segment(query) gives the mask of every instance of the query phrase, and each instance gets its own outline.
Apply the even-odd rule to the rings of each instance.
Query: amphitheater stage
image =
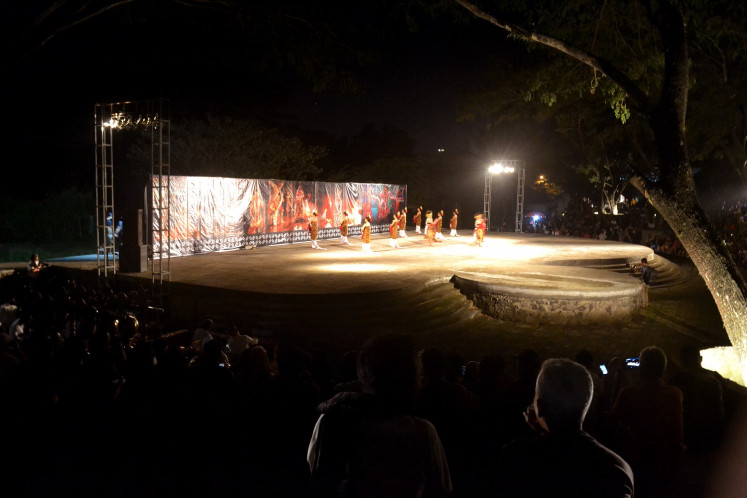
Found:
[[[336,239],[320,240],[321,250],[310,248],[310,243],[270,246],[170,259],[171,284],[164,287],[163,305],[169,316],[170,328],[192,328],[206,317],[212,317],[219,328],[234,324],[247,333],[277,341],[293,340],[309,348],[341,351],[358,347],[368,335],[385,329],[413,331],[424,344],[460,349],[465,355],[474,356],[490,351],[513,354],[525,347],[533,347],[543,354],[570,354],[584,346],[600,356],[636,354],[645,344],[693,342],[703,347],[728,344],[718,313],[693,268],[684,268],[656,255],[646,246],[579,238],[510,233],[488,233],[482,248],[472,244],[471,231],[432,245],[410,230],[407,238],[398,238],[399,248],[390,248],[388,234],[372,237],[372,254],[363,254],[359,239],[346,246]],[[650,306],[644,310],[640,309],[641,281],[631,276],[628,265],[640,262],[646,256],[660,275],[650,293]],[[151,269],[143,273],[117,273],[117,282],[151,289]],[[95,273],[96,261],[59,261],[52,264]]]

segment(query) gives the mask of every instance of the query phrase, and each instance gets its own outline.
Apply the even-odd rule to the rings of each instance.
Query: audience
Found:
[[[616,216],[594,214],[600,212],[598,205],[593,207],[590,199],[569,197],[567,204],[561,211],[550,214],[540,222],[525,224],[525,231],[561,236],[570,236],[627,242],[649,246],[657,254],[677,259],[688,258],[687,254],[678,238],[655,211],[645,200],[621,205],[621,209]],[[747,268],[747,203],[744,199],[729,205],[725,201],[718,210],[711,210],[708,214],[719,234],[720,239],[728,249],[735,261],[743,270]]]
[[[475,438],[474,430],[479,399],[461,383],[453,380],[447,380],[447,357],[440,348],[428,347],[421,351],[420,356],[422,375],[416,406],[416,415],[428,420],[435,426],[444,448],[455,485],[468,486],[471,480],[466,478],[469,468],[463,468],[461,464],[469,462],[468,456],[474,454],[473,442]]]
[[[585,367],[568,359],[549,359],[544,362],[537,378],[535,395],[525,414],[528,423],[537,433],[534,437],[517,439],[503,447],[501,451],[492,496],[513,497],[574,497],[578,498],[615,497],[632,497],[634,492],[633,472],[627,462],[617,454],[597,441],[581,428],[593,397],[593,384],[591,376]]]
[[[693,346],[686,345],[680,349],[680,359],[683,370],[672,377],[669,383],[683,391],[683,419],[684,441],[689,451],[698,451],[714,449],[720,439],[725,415],[723,377],[717,372],[705,369],[701,366],[702,358],[699,350]]]
[[[63,269],[52,266],[30,282],[24,274],[0,278],[0,423],[4,429],[0,465],[9,477],[0,486],[4,496],[48,496],[177,495],[186,497],[227,496],[410,496],[422,491],[424,496],[476,497],[490,495],[493,472],[501,476],[493,496],[505,496],[523,477],[521,467],[533,458],[540,476],[525,489],[528,495],[563,477],[551,468],[548,452],[555,448],[573,456],[554,463],[569,476],[618,461],[601,444],[625,458],[635,470],[636,494],[655,496],[656,479],[672,476],[684,451],[707,457],[722,446],[730,408],[724,402],[725,380],[701,367],[697,350],[685,349],[667,385],[665,379],[666,355],[656,347],[642,350],[639,367],[625,365],[624,356],[607,363],[608,373],[591,390],[588,408],[573,395],[564,397],[577,411],[573,424],[556,413],[552,393],[565,392],[551,380],[568,366],[566,360],[543,363],[549,376],[544,377],[540,355],[530,348],[515,356],[516,368],[499,354],[487,354],[477,361],[431,347],[422,349],[420,371],[412,339],[388,334],[335,359],[260,336],[235,347],[236,328],[221,328],[220,317],[193,330],[166,331],[163,310],[150,305],[145,289],[120,291],[107,287],[87,287],[67,277]],[[534,432],[522,416],[528,405],[537,405],[540,434]],[[596,432],[585,432],[595,402],[604,423]],[[575,356],[590,372],[598,368],[589,350]],[[618,496],[617,480],[613,482],[602,496]],[[594,451],[601,455],[594,462],[581,465]],[[576,486],[595,485],[582,479]],[[549,371],[559,361],[562,369]]]
[[[663,378],[667,363],[667,357],[663,350],[655,346],[648,346],[640,352],[639,383],[623,388],[619,393],[612,409],[614,416],[629,430],[628,437],[622,443],[621,453],[632,466],[638,482],[643,486],[654,485],[673,477],[680,468],[685,449],[683,435],[683,395],[679,388],[665,384]]]
[[[328,497],[447,497],[452,490],[449,468],[440,439],[432,423],[414,415],[418,386],[416,358],[411,337],[393,334],[385,334],[372,340],[361,351],[358,362],[358,375],[363,392],[341,392],[320,406],[321,414],[314,429],[308,451],[308,460],[311,470],[313,496]]]
[[[231,362],[233,363],[237,363],[245,351],[258,344],[258,339],[241,333],[236,325],[230,327],[227,337],[226,343]]]

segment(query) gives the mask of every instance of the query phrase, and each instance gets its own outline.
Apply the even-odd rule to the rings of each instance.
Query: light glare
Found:
[[[516,170],[515,169],[514,167],[503,166],[503,164],[501,163],[495,163],[488,168],[489,173],[494,174],[508,173],[512,173]]]

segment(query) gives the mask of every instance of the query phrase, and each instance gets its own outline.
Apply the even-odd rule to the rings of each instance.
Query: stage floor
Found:
[[[416,288],[432,280],[450,279],[454,274],[477,280],[509,282],[515,286],[545,290],[549,285],[584,288],[583,278],[594,288],[600,280],[608,287],[640,285],[628,276],[595,268],[605,265],[639,262],[642,257],[656,259],[649,247],[588,239],[508,233],[488,235],[482,247],[472,245],[472,239],[467,232],[458,237],[445,237],[443,241],[430,246],[424,238],[409,231],[407,238],[397,238],[400,248],[390,248],[388,236],[373,236],[371,244],[373,253],[363,254],[359,240],[353,240],[349,246],[340,244],[337,239],[319,241],[322,249],[312,249],[309,243],[274,246],[172,258],[169,264],[173,282],[243,291],[282,294],[331,294],[369,292]],[[151,277],[150,270],[137,276]]]
[[[482,248],[471,245],[471,231],[430,246],[424,238],[408,231],[409,238],[398,238],[401,249],[390,248],[387,234],[372,237],[373,254],[362,254],[359,240],[351,240],[352,246],[342,246],[337,239],[319,241],[324,250],[311,249],[310,243],[265,247],[174,258],[170,260],[171,283],[164,304],[170,315],[168,328],[193,328],[210,315],[220,328],[235,324],[247,333],[275,341],[293,341],[305,347],[339,353],[360,346],[367,336],[385,329],[414,332],[423,344],[458,350],[472,360],[489,351],[510,356],[527,347],[536,348],[542,356],[569,355],[584,346],[603,359],[615,354],[636,355],[644,345],[659,344],[672,354],[685,342],[702,348],[728,344],[719,315],[700,277],[689,268],[669,286],[650,289],[650,305],[621,324],[572,326],[550,323],[520,323],[487,317],[449,281],[455,276],[501,288],[512,293],[534,296],[559,293],[602,296],[639,291],[641,283],[623,271],[626,263],[635,263],[645,256],[656,265],[676,266],[652,254],[649,247],[608,241],[511,233],[489,233]],[[117,280],[151,288],[151,267],[145,273],[118,273]],[[59,261],[52,264],[95,273],[96,261]],[[24,267],[5,263],[2,268]]]

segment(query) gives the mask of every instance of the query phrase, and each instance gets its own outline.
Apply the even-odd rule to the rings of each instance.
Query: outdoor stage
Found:
[[[583,346],[604,357],[611,354],[634,355],[647,344],[677,347],[686,341],[702,347],[728,344],[718,313],[701,280],[691,268],[682,268],[655,254],[646,246],[579,238],[510,233],[489,233],[482,248],[472,245],[471,230],[430,246],[424,238],[408,231],[409,238],[398,238],[401,249],[390,248],[388,235],[372,236],[372,254],[362,254],[359,240],[351,238],[352,246],[342,246],[337,238],[319,241],[324,250],[311,249],[309,242],[172,258],[169,291],[162,304],[168,316],[168,329],[193,329],[206,317],[212,317],[219,329],[236,323],[243,332],[273,341],[294,341],[307,348],[338,352],[357,347],[371,334],[387,329],[413,332],[423,344],[460,349],[467,356],[481,355],[490,350],[509,355],[531,346],[544,355],[563,353],[569,355]],[[641,281],[631,276],[628,264],[638,263],[645,256],[659,272],[658,285],[650,290],[650,307],[640,310]],[[141,273],[117,273],[117,282],[151,289],[151,270]],[[59,261],[53,264],[95,273],[96,262]]]
[[[389,247],[389,235],[372,236],[372,254],[362,254],[360,240],[351,239],[351,245],[341,245],[338,239],[320,240],[321,250],[312,249],[308,242],[171,258],[171,271],[174,282],[235,290],[276,294],[342,294],[375,292],[419,288],[434,280],[450,279],[454,274],[464,279],[509,288],[511,292],[527,291],[543,293],[561,292],[576,295],[583,293],[607,294],[611,292],[639,293],[640,281],[630,278],[629,271],[618,273],[628,263],[639,263],[642,257],[648,257],[654,265],[658,259],[649,247],[597,240],[509,233],[491,234],[486,237],[483,247],[473,246],[471,235],[463,232],[461,237],[445,237],[443,241],[430,246],[424,238],[408,231],[409,238],[398,238],[399,249]],[[127,274],[149,277],[149,271],[142,274]]]

